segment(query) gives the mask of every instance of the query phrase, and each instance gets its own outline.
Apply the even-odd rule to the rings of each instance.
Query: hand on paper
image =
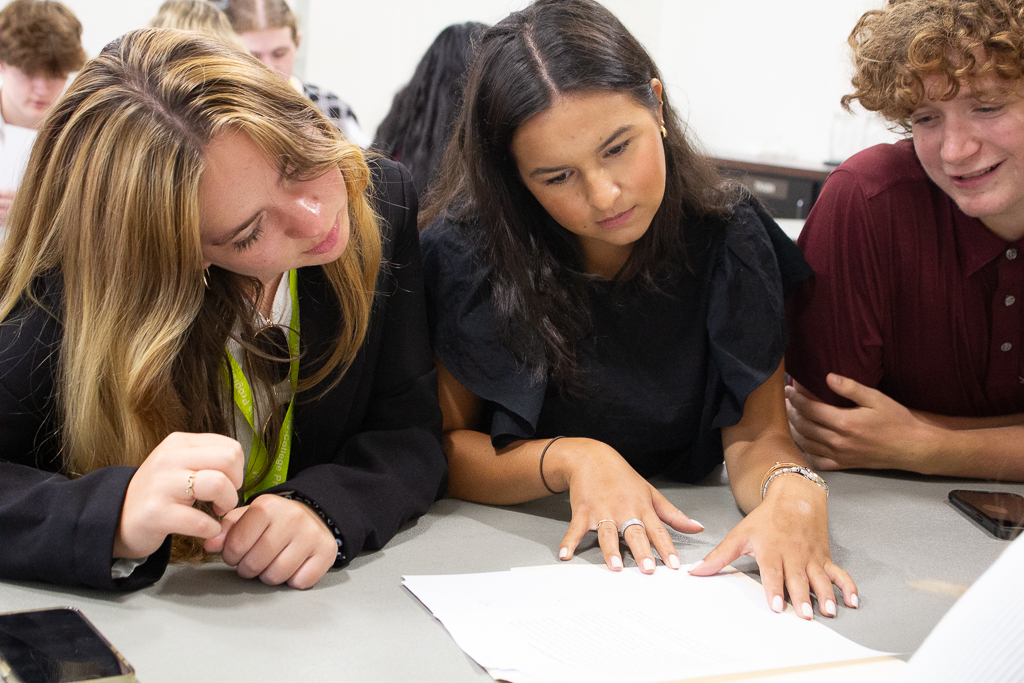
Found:
[[[777,461],[802,465],[803,461],[791,437],[784,402],[785,372],[781,362],[774,374],[747,397],[741,420],[735,425],[722,428],[724,454],[731,487],[738,503],[747,515],[691,574],[701,576],[713,575],[741,555],[753,555],[760,568],[762,583],[770,608],[782,611],[785,587],[799,616],[810,620],[813,615],[809,594],[814,590],[823,616],[836,615],[833,583],[841,588],[848,606],[857,607],[856,586],[848,574],[831,561],[827,519],[827,493],[821,486],[797,474],[780,475],[771,480],[762,501],[762,479]]]
[[[114,543],[113,558],[143,558],[155,552],[170,533],[209,539],[221,532],[221,524],[209,515],[193,507],[196,500],[212,502],[214,510],[220,516],[237,506],[237,490],[242,486],[244,455],[238,442],[225,436],[212,434],[173,433],[164,439],[150,454],[132,477],[127,490]]]
[[[758,562],[762,584],[770,607],[777,612],[782,611],[785,587],[799,616],[809,620],[813,615],[809,592],[814,591],[822,615],[831,617],[836,615],[834,584],[842,590],[847,607],[858,607],[857,586],[847,572],[832,562],[829,547],[825,490],[800,476],[786,475],[773,480],[764,501],[751,511],[704,560],[691,574],[698,576],[711,576],[742,555],[752,555]]]
[[[820,401],[803,387],[796,383],[786,388],[787,410],[793,438],[815,469],[834,470],[847,468],[906,469],[921,472],[921,463],[927,460],[926,444],[936,428],[919,419],[908,409],[879,391],[835,374],[830,374],[827,379],[830,388],[837,394],[854,402],[858,406],[851,408],[838,408]]]
[[[269,494],[257,497],[248,505],[233,509],[221,519],[221,532],[204,543],[207,552],[221,552],[225,563],[236,568],[237,573],[244,578],[259,577],[264,583],[275,585],[286,582],[294,588],[304,589],[312,587],[334,564],[337,553],[337,545],[333,535],[326,525],[312,509],[300,502]]]
[[[567,465],[566,483],[570,492],[572,519],[560,547],[560,559],[569,560],[583,536],[590,530],[597,530],[599,543],[607,566],[615,572],[623,568],[617,526],[633,518],[641,520],[644,526],[632,525],[625,530],[624,538],[641,572],[649,574],[655,571],[655,560],[652,550],[652,544],[667,566],[678,569],[681,563],[665,524],[683,533],[698,533],[705,529],[700,523],[690,519],[673,505],[656,489],[638,474],[615,450],[603,443],[588,439],[561,439],[551,446],[560,450]],[[575,453],[565,453],[573,448]]]

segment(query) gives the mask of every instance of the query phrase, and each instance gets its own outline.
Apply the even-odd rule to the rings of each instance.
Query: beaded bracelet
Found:
[[[334,563],[331,567],[336,568],[342,566],[345,560],[345,556],[343,552],[343,543],[341,533],[330,517],[326,515],[319,505],[314,501],[292,491],[277,494],[283,498],[301,503],[312,509],[326,525],[334,537],[337,547],[337,552]]]
[[[823,488],[826,493],[827,498],[830,490],[822,477],[812,470],[796,463],[776,463],[773,467],[768,470],[763,479],[761,489],[762,500],[765,498],[768,487],[773,479],[779,476],[789,474],[795,474],[799,475]]]

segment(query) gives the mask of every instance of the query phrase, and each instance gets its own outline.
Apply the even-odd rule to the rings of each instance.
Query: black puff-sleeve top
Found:
[[[723,461],[720,427],[738,424],[747,397],[779,367],[787,342],[783,292],[812,274],[797,247],[757,203],[751,200],[738,204],[704,250],[689,255],[691,264],[660,284],[659,292],[596,279],[589,291],[593,331],[579,343],[577,355],[584,371],[585,388],[581,396],[567,397],[532,372],[503,345],[499,319],[490,299],[490,269],[472,247],[479,242],[467,236],[472,227],[439,219],[421,234],[431,334],[436,356],[458,382],[483,400],[493,444],[499,449],[519,439],[543,439],[561,435],[593,438],[614,447],[642,476],[662,474],[684,481],[696,481]]]

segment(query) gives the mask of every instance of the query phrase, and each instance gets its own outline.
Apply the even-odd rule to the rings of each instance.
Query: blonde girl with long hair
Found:
[[[21,192],[12,207],[9,238],[0,261],[0,577],[129,590],[157,581],[171,556],[194,559],[216,552],[243,577],[305,588],[365,548],[377,548],[443,493],[446,478],[434,373],[427,338],[415,220],[417,205],[409,174],[391,161],[368,160],[313,106],[256,60],[194,33],[148,28],[117,39],[83,69],[39,133]]]

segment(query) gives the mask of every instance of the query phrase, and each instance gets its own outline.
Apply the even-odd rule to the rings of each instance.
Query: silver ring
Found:
[[[643,529],[647,529],[646,528],[642,521],[637,518],[630,518],[621,524],[618,528],[618,532],[620,537],[624,537],[624,533],[627,528],[631,526],[638,525]]]

